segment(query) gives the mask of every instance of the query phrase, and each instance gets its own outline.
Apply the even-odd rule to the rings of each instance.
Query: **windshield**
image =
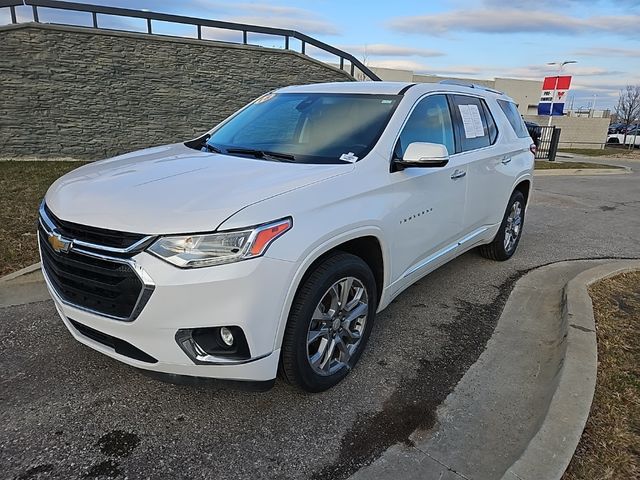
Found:
[[[382,133],[401,98],[396,95],[306,93],[282,93],[278,94],[267,94],[259,98],[213,132],[207,142],[205,150],[239,156],[300,163],[348,163],[363,158],[373,147]]]

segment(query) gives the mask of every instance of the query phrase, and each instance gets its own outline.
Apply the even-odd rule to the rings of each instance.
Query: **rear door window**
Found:
[[[497,102],[507,118],[517,136],[521,138],[525,138],[529,137],[529,133],[524,123],[524,122],[517,109],[517,106],[512,102],[504,100],[497,100]]]
[[[475,97],[463,95],[451,95],[453,106],[454,116],[457,132],[461,147],[461,151],[468,151],[477,149],[487,147],[495,143],[497,136],[497,127],[489,110],[485,103],[482,99]]]

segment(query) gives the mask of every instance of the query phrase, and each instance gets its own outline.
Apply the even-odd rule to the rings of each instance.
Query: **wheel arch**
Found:
[[[531,181],[529,178],[525,178],[518,181],[514,187],[512,191],[520,191],[523,195],[525,199],[525,205],[528,204],[529,197],[531,189]]]
[[[385,287],[389,282],[389,251],[381,230],[377,227],[363,228],[335,236],[329,241],[315,248],[301,263],[292,281],[281,313],[278,331],[275,341],[274,349],[280,348],[292,303],[299,289],[305,280],[313,271],[316,266],[330,256],[338,252],[345,252],[353,254],[363,259],[372,270],[376,282],[378,306],[382,297]]]

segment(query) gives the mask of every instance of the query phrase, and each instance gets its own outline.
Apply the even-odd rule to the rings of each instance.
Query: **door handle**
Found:
[[[453,173],[450,178],[455,180],[463,177],[466,176],[466,171],[464,171],[456,169]]]
[[[506,165],[507,164],[511,162],[512,158],[510,157],[504,157],[501,161],[501,163]]]

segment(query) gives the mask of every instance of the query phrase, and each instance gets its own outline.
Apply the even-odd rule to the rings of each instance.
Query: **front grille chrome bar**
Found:
[[[120,316],[114,315],[87,307],[70,301],[64,298],[64,294],[56,289],[54,282],[48,277],[51,273],[47,271],[47,262],[44,261],[45,257],[42,251],[44,247],[41,243],[41,234],[38,234],[38,241],[42,263],[42,270],[45,280],[56,299],[65,305],[85,312],[116,320],[130,322],[135,320],[139,315],[150,298],[155,288],[155,283],[146,271],[132,258],[127,258],[115,257],[106,253],[105,254],[83,248],[78,248],[82,243],[72,239],[70,250],[75,254],[105,261],[126,265],[131,269],[141,282],[142,287],[129,316]],[[40,208],[40,225],[43,233],[47,236],[60,233],[46,213],[43,202]],[[103,246],[92,244],[91,248],[95,250],[105,249]]]
[[[131,245],[125,248],[114,247],[73,239],[73,244],[83,247],[106,252],[120,254],[125,254],[140,250],[146,245],[151,243],[151,242],[156,236],[148,235]],[[40,221],[44,228],[47,232],[60,234],[66,236],[56,225],[47,213],[44,200],[39,207]]]

